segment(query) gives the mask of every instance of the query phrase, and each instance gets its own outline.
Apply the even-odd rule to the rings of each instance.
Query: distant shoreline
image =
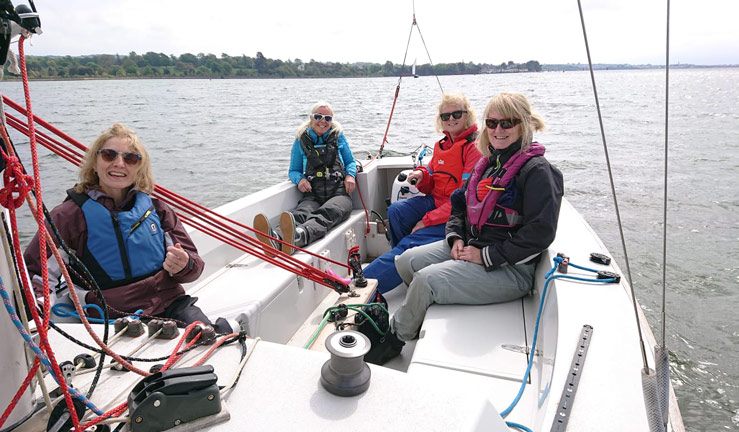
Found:
[[[412,76],[410,65],[393,63],[387,60],[384,64],[362,62],[348,63],[305,61],[298,59],[284,61],[267,58],[259,51],[254,58],[245,55],[234,57],[223,54],[219,57],[212,54],[183,54],[178,56],[149,52],[142,55],[132,52],[127,55],[117,55],[104,54],[85,56],[26,56],[26,62],[29,79],[36,81],[67,81],[109,79],[273,79],[306,78],[358,78]],[[587,71],[588,64],[540,64],[536,59],[519,63],[509,61],[498,64],[478,64],[466,62],[414,65],[414,71],[419,76],[471,75],[513,73]],[[593,65],[594,70],[627,70],[664,69],[664,65],[643,65],[598,63]],[[669,66],[673,69],[722,68],[735,68],[739,65],[708,65],[677,64]],[[6,80],[13,81],[21,79],[6,72]]]
[[[31,81],[39,82],[44,81],[98,81],[121,80],[212,80],[241,79],[255,80],[284,79],[341,79],[364,78],[398,78],[390,76],[307,76],[300,77],[292,76],[285,77],[274,76],[215,76],[108,76],[86,77],[39,77],[31,78]],[[547,65],[542,65],[543,70],[538,72],[524,71],[514,71],[467,74],[444,74],[448,76],[473,75],[487,75],[533,73],[584,72],[589,70],[588,66],[568,69],[549,69]],[[641,66],[619,65],[615,67],[609,67],[604,65],[594,66],[594,70],[599,72],[608,71],[637,70],[662,70],[665,66]],[[669,69],[706,69],[739,68],[739,65],[672,65]],[[6,71],[2,81],[15,82],[21,80],[21,75],[10,74]],[[405,74],[403,78],[414,78],[409,74]],[[433,75],[418,75],[420,77]]]

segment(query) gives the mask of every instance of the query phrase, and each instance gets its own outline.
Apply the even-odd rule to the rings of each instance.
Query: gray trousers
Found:
[[[304,228],[308,235],[307,243],[311,243],[324,237],[328,231],[348,218],[352,209],[352,200],[348,195],[344,194],[335,196],[326,201],[323,205],[319,204],[316,198],[306,193],[295,208],[290,211],[295,219],[296,225]]]
[[[395,313],[391,321],[391,326],[400,340],[407,341],[417,337],[428,307],[434,303],[443,304],[467,304],[474,305],[506,302],[521,298],[529,292],[533,285],[536,264],[506,265],[489,272],[481,265],[451,258],[451,249],[446,240],[441,240],[433,243],[409,249],[396,258],[395,264],[399,274],[408,287],[403,305]]]

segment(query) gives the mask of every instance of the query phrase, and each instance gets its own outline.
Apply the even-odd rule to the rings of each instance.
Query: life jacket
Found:
[[[453,191],[462,186],[465,179],[463,178],[464,172],[463,153],[466,144],[473,142],[477,139],[478,133],[475,127],[464,139],[464,142],[455,141],[448,149],[444,150],[438,141],[435,146],[433,156],[434,163],[432,169],[431,175],[433,179],[434,188],[433,195],[438,196],[449,197]],[[452,139],[448,136],[440,141],[449,141]]]
[[[491,177],[480,180],[488,165],[488,158],[481,158],[474,168],[467,186],[466,197],[467,220],[473,232],[479,232],[484,225],[512,227],[521,223],[522,218],[517,211],[506,207],[497,202],[500,198],[521,168],[532,157],[543,155],[545,151],[545,147],[539,143],[533,142],[526,153],[518,151],[501,167],[496,167]]]
[[[334,130],[330,131],[324,139],[324,146],[316,147],[308,129],[300,137],[300,145],[307,159],[304,175],[311,184],[313,194],[318,200],[322,204],[329,199],[337,195],[346,194],[346,192],[343,181],[345,175],[345,171],[338,150],[338,132]]]
[[[161,270],[165,257],[165,239],[159,218],[149,194],[136,192],[134,206],[128,211],[111,211],[87,195],[78,193],[71,189],[66,193],[83,211],[87,227],[87,242],[80,258],[95,279],[101,289],[109,289],[139,281],[151,276]]]

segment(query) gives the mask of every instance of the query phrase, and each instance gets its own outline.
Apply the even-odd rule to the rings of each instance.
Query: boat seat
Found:
[[[242,254],[241,256],[207,277],[187,287],[188,294],[198,297],[198,305],[212,321],[219,317],[234,318],[244,313],[247,330],[250,336],[281,343],[287,342],[330,291],[327,287],[313,282],[248,254]],[[365,214],[363,210],[353,210],[348,219],[330,231],[324,238],[309,245],[307,249],[317,254],[323,254],[327,250],[342,251],[342,256],[332,256],[333,261],[346,262],[348,250],[347,245],[351,246],[350,242],[362,239],[362,235],[365,224]],[[319,259],[305,253],[297,253],[293,256],[301,261],[320,268],[325,267]],[[343,276],[347,272],[331,264],[332,270]]]
[[[483,305],[432,305],[427,311],[409,367],[409,374],[420,365],[469,372],[475,374],[520,382],[527,365],[528,358],[526,354],[527,340],[524,315],[535,309],[532,296],[527,296],[521,299],[506,303]]]

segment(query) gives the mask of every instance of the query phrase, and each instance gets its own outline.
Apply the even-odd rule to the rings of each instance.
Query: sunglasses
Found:
[[[461,110],[457,110],[457,111],[445,113],[440,113],[439,115],[442,121],[447,121],[452,117],[455,119],[460,119],[464,113],[467,113],[467,111]]]
[[[493,130],[500,126],[504,129],[511,129],[522,121],[518,119],[492,119],[489,118],[485,120],[486,127]]]
[[[129,165],[136,165],[140,161],[142,157],[140,154],[128,152],[119,152],[115,150],[109,149],[101,149],[96,152],[101,155],[102,159],[107,162],[113,162],[117,158],[120,153],[124,162]]]
[[[324,120],[327,122],[331,122],[333,117],[330,115],[323,115],[318,113],[314,113],[312,116],[315,121],[319,121]]]

